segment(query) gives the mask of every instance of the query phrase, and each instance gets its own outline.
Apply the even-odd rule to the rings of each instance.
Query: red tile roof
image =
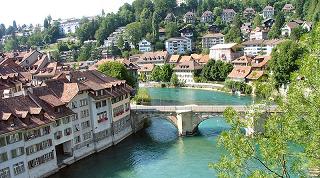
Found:
[[[251,70],[251,66],[236,66],[228,76],[228,78],[231,78],[244,79],[250,74]]]

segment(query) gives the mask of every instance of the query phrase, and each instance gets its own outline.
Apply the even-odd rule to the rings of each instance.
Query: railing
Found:
[[[131,110],[141,111],[146,112],[170,112],[183,111],[202,112],[208,112],[221,113],[225,111],[226,109],[230,107],[234,109],[235,111],[240,112],[244,112],[248,110],[248,107],[244,105],[213,105],[193,106],[153,106],[135,105],[131,105]],[[271,111],[275,111],[276,107],[274,106],[270,106],[272,107],[265,108]]]

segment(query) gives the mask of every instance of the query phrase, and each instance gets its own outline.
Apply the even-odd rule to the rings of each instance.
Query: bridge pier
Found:
[[[192,135],[196,132],[196,128],[194,127],[193,120],[193,112],[191,110],[187,111],[188,110],[182,111],[184,110],[180,111],[178,110],[177,112],[176,110],[177,116],[177,129],[178,127],[179,136],[183,136]]]

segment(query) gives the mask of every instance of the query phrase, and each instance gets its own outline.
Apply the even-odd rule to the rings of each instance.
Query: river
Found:
[[[68,167],[61,170],[50,178],[197,178],[216,177],[213,169],[208,168],[208,163],[217,161],[223,150],[217,146],[217,136],[223,131],[228,129],[229,127],[222,117],[215,117],[205,121],[199,125],[199,130],[198,134],[192,137],[188,137],[178,138],[176,129],[172,124],[165,120],[160,118],[152,118],[149,127],[129,137],[119,144],[106,150],[92,155]],[[187,105],[191,104],[204,105],[210,104],[215,105],[231,105],[248,104],[252,103],[252,97],[243,97],[217,92],[203,90],[185,89],[149,88],[150,93],[153,105]]]

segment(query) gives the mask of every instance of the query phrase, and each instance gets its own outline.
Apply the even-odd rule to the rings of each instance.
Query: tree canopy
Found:
[[[113,62],[107,62],[101,65],[99,65],[98,70],[108,76],[116,78],[120,80],[126,80],[126,81],[129,85],[134,86],[135,84],[133,79],[132,76],[129,75],[128,71],[125,66],[121,63],[111,61]]]

